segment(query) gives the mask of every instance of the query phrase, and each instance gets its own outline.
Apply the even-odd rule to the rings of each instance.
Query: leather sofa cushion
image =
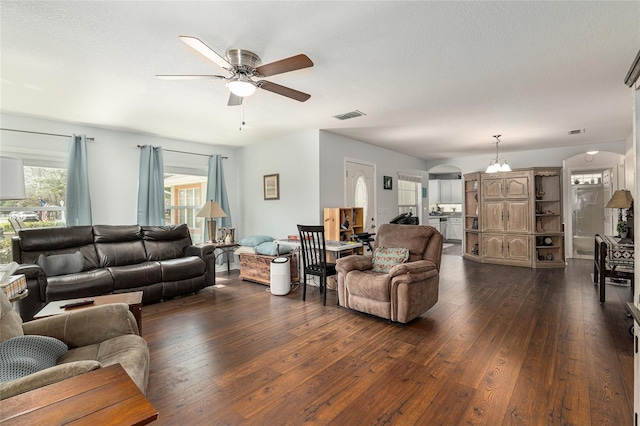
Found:
[[[48,284],[46,287],[46,300],[49,301],[95,296],[112,293],[113,291],[113,280],[109,271],[102,269],[91,270],[74,274],[48,277]]]
[[[94,225],[94,240],[97,253],[100,264],[100,267],[106,267],[128,265],[140,263],[146,261],[146,255],[142,239],[141,227],[137,225]]]
[[[28,252],[22,252],[22,262],[29,264],[37,264],[38,259],[41,254],[47,256],[65,254],[72,254],[78,251],[82,254],[84,260],[83,265],[83,271],[90,271],[99,267],[99,263],[95,248],[93,244],[83,246],[73,247],[60,249]]]
[[[106,243],[130,241],[141,240],[142,238],[141,227],[137,225],[93,225],[94,241],[96,243]]]
[[[105,267],[120,266],[138,264],[146,261],[146,254],[142,240],[137,240],[133,241],[118,242],[102,243],[96,243],[95,246],[100,263],[100,267],[104,268]]]
[[[175,259],[165,260],[160,263],[162,274],[162,282],[177,281],[204,275],[205,265],[203,260],[198,257],[193,256],[189,257]]]
[[[91,226],[77,226],[79,227],[59,228],[36,228],[17,231],[20,238],[20,243],[22,251],[44,251],[49,250],[54,247],[58,250],[69,248],[73,248],[93,244],[93,234]]]
[[[185,256],[185,249],[192,244],[188,227],[185,223],[180,225],[162,226],[142,226],[142,232],[145,248],[147,255],[147,260],[160,260],[173,259]]]
[[[389,274],[378,273],[371,270],[359,271],[356,270],[349,272],[345,280],[347,291],[351,295],[358,296],[366,299],[370,299],[383,302],[388,302],[391,300],[389,291],[391,278]]]
[[[108,267],[107,269],[111,274],[113,278],[114,290],[131,288],[144,286],[160,282],[162,281],[160,264],[157,262],[146,262],[138,264]]]

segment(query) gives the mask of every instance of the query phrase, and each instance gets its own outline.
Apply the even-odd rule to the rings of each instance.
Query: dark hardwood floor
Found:
[[[272,296],[265,286],[237,280],[237,272],[217,274],[220,287],[143,308],[144,335],[151,349],[151,366],[147,397],[159,412],[158,424],[174,425],[219,424],[258,424],[415,425],[501,424],[632,425],[633,415],[633,344],[626,330],[628,322],[624,303],[632,297],[630,288],[607,286],[607,303],[599,304],[597,288],[591,283],[591,261],[571,259],[566,269],[539,270],[474,263],[446,254],[442,261],[439,302],[423,316],[405,326],[337,307],[332,290],[324,307],[316,289],[303,303],[299,288],[286,296]]]

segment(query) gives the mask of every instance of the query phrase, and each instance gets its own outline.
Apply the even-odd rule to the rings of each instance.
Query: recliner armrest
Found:
[[[131,334],[139,335],[139,331],[134,317],[126,303],[117,303],[86,308],[28,322],[23,324],[23,330],[25,334],[50,336],[65,342],[70,348],[74,348],[99,343],[114,337]]]
[[[371,255],[350,255],[336,260],[336,269],[339,273],[346,274],[353,270],[369,270],[373,268],[372,257]]]
[[[420,260],[418,261],[410,262],[397,265],[391,268],[389,272],[390,277],[393,277],[405,274],[418,274],[426,272],[432,270],[437,270],[437,266],[435,262],[428,260]]]
[[[20,315],[23,321],[30,321],[36,313],[40,311],[46,304],[46,300],[47,276],[44,270],[39,265],[33,264],[21,264],[13,274],[24,274],[27,282],[27,289],[29,293],[27,297],[18,301]]]

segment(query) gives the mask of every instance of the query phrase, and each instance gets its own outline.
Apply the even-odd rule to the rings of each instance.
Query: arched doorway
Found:
[[[566,159],[562,164],[565,171],[563,183],[564,191],[564,200],[565,246],[566,258],[577,258],[592,259],[594,247],[594,234],[614,235],[617,222],[617,212],[604,207],[616,189],[624,188],[624,156],[616,153],[601,151],[595,154],[579,154]]]
[[[462,255],[462,241],[464,237],[463,220],[463,183],[461,169],[452,165],[438,165],[428,170],[428,186],[427,197],[428,207],[425,206],[426,213],[424,223],[436,227],[443,235],[445,239],[445,244],[443,248],[443,255]]]

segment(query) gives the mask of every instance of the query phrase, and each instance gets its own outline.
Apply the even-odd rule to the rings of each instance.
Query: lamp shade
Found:
[[[197,213],[197,217],[213,218],[222,217],[228,217],[224,211],[218,203],[212,200],[210,200],[204,204],[203,208]]]
[[[0,200],[17,200],[26,198],[25,184],[24,179],[23,163],[21,158],[8,156],[0,156]]]
[[[633,203],[633,198],[629,190],[616,190],[612,197],[609,201],[605,206],[605,208],[614,208],[627,209],[631,207]]]

